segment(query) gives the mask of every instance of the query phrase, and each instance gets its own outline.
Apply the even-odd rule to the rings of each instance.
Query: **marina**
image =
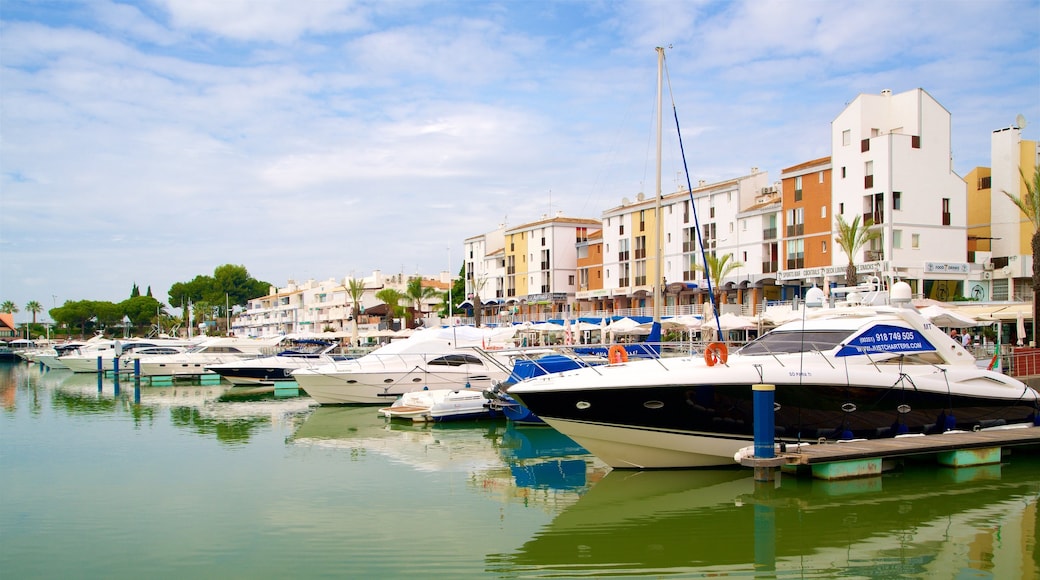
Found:
[[[835,481],[788,477],[764,486],[746,468],[650,471],[613,470],[570,439],[547,427],[520,427],[503,419],[420,424],[385,420],[373,406],[320,406],[306,396],[229,398],[230,384],[116,385],[114,379],[20,364],[0,364],[0,531],[0,566],[13,577],[365,577],[412,577],[422,574],[453,578],[750,575],[767,572],[782,576],[1036,577],[1040,456],[1016,450],[1001,463],[952,469],[917,462],[872,478]]]

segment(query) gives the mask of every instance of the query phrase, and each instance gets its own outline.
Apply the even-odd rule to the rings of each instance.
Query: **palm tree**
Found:
[[[361,301],[365,290],[364,281],[360,279],[350,279],[348,282],[348,293],[350,297],[352,305],[352,342],[351,346],[357,346],[359,330],[359,325],[358,318],[362,312]]]
[[[19,309],[16,304],[12,301],[7,300],[3,302],[0,306],[0,312],[11,314],[19,313]]]
[[[851,223],[847,223],[839,214],[836,219],[836,232],[835,241],[848,257],[848,264],[846,270],[846,285],[851,287],[857,284],[857,269],[855,263],[855,254],[865,245],[881,237],[881,230],[871,230],[874,222],[869,218],[861,224],[859,215],[856,215]]]
[[[709,279],[713,284],[715,304],[721,303],[722,293],[719,283],[735,269],[745,266],[742,262],[733,260],[734,257],[732,253],[720,257],[710,253],[706,255],[706,265],[697,264],[694,266],[696,270],[704,271]]]
[[[25,307],[26,311],[32,313],[32,323],[34,326],[37,322],[37,314],[42,311],[42,307],[38,301],[33,300],[26,303]]]
[[[1032,282],[1033,290],[1033,342],[1036,343],[1036,332],[1037,322],[1040,318],[1040,301],[1038,301],[1038,292],[1040,292],[1040,252],[1040,166],[1036,166],[1031,180],[1027,178],[1025,173],[1020,167],[1019,171],[1025,187],[1024,195],[1019,196],[1006,191],[1002,191],[1020,210],[1032,224],[1033,230],[1031,241],[1031,247],[1033,262]]]
[[[422,312],[423,301],[436,296],[437,290],[432,287],[422,285],[422,279],[419,277],[411,277],[408,281],[404,296],[412,302],[414,310],[413,321],[416,317],[421,318]]]
[[[390,320],[404,315],[404,307],[399,303],[407,297],[396,289],[390,288],[384,288],[376,293],[375,297],[385,303],[388,307],[388,328]]]

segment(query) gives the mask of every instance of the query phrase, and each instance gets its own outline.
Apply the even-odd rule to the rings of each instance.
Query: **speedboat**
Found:
[[[385,404],[409,392],[426,389],[452,389],[469,387],[479,392],[506,378],[509,373],[507,361],[490,360],[501,350],[512,346],[513,329],[480,329],[472,327],[447,327],[420,330],[406,339],[393,341],[359,358],[335,362],[294,371],[292,375],[301,389],[320,404]]]
[[[249,359],[244,359],[215,364],[205,367],[210,371],[215,372],[234,385],[272,385],[277,382],[286,382],[294,380],[292,373],[296,370],[334,361],[330,353],[339,347],[338,342],[313,339],[300,339],[294,341],[287,349],[275,355]]]
[[[500,412],[492,410],[480,389],[440,389],[415,391],[404,394],[390,406],[379,409],[379,413],[389,419],[403,419],[415,422],[436,422],[475,419],[487,419],[504,416]]]
[[[902,282],[893,285],[893,305],[865,306],[852,301],[835,308],[803,309],[804,318],[781,325],[729,355],[724,343],[709,344],[702,357],[667,358],[602,365],[531,378],[513,386],[507,391],[544,421],[571,438],[612,467],[632,469],[703,467],[733,465],[736,452],[754,443],[753,384],[775,386],[775,436],[778,444],[876,438],[1037,424],[1040,395],[1018,379],[975,366],[974,356],[909,305],[910,287]]]

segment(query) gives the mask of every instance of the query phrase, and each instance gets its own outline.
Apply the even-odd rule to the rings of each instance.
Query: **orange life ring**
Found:
[[[728,349],[724,343],[716,342],[712,342],[705,348],[704,355],[705,361],[708,366],[713,366],[718,363],[726,364],[728,360]]]
[[[616,343],[615,345],[611,346],[608,352],[608,359],[610,364],[614,364],[628,362],[628,356],[627,352],[623,346]]]

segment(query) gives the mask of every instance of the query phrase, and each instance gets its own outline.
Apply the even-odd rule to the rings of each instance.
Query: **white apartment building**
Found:
[[[883,236],[870,247],[862,249],[853,257],[862,272],[895,275],[910,283],[916,293],[939,300],[953,300],[971,274],[967,260],[966,213],[966,184],[953,170],[951,143],[951,114],[923,89],[914,89],[897,95],[886,89],[879,94],[860,94],[832,121],[832,207],[834,216],[841,215],[850,223],[855,215],[871,219]],[[831,265],[845,267],[849,258],[836,246]],[[824,283],[844,285],[843,273],[826,274]]]
[[[332,333],[348,337],[353,330],[354,308],[348,287],[351,277],[338,280],[332,278],[322,281],[310,280],[300,283],[290,279],[283,288],[272,287],[268,295],[248,301],[246,309],[232,319],[232,331],[236,336],[267,337],[300,333]],[[404,293],[410,276],[399,274],[386,276],[379,270],[362,279],[365,289],[361,299],[361,309],[365,310],[382,305],[382,301],[376,298],[375,294],[385,288],[392,288]],[[375,330],[380,321],[378,317],[359,318],[361,332]],[[449,272],[442,272],[436,277],[423,277],[426,282],[446,287],[450,280]],[[440,299],[431,299],[423,308],[428,312],[440,305]]]
[[[465,297],[456,297],[456,305],[465,301],[472,302],[477,296],[482,303],[503,303],[505,299],[505,224],[500,224],[494,231],[467,238],[464,242],[464,259]]]
[[[764,220],[768,221],[769,212],[757,213],[753,209],[774,192],[766,172],[753,168],[750,174],[714,184],[699,183],[692,192],[684,188],[661,197],[661,239],[662,267],[658,269],[656,254],[658,241],[656,199],[639,194],[634,202],[624,198],[621,204],[602,213],[604,291],[611,296],[613,310],[648,308],[652,305],[655,275],[661,271],[663,313],[674,314],[693,311],[683,307],[702,302],[707,286],[704,272],[695,268],[702,263],[701,246],[717,255],[733,254],[732,260],[743,263],[724,280],[711,282],[727,290],[729,302],[748,303],[752,294],[743,292],[773,275],[762,275]]]
[[[520,310],[521,317],[539,319],[568,312],[574,301],[577,289],[577,274],[578,244],[586,242],[590,233],[600,229],[600,221],[595,219],[567,217],[558,212],[554,217],[543,216],[540,220],[505,229],[505,283],[504,292],[506,304],[516,304]]]

